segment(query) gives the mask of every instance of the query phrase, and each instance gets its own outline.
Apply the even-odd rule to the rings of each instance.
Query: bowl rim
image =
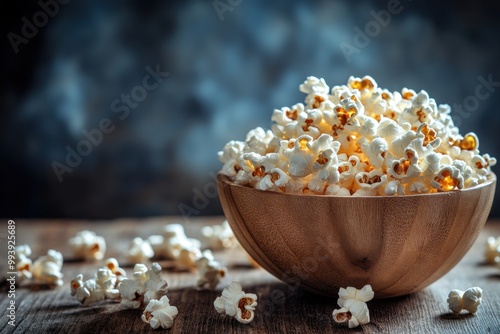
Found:
[[[363,196],[342,196],[326,194],[322,195],[318,194],[303,194],[289,193],[266,190],[258,189],[244,185],[237,184],[230,180],[228,175],[222,173],[222,171],[217,172],[217,178],[218,182],[222,182],[230,186],[244,188],[250,191],[254,191],[273,194],[279,196],[290,196],[323,198],[356,199],[356,198],[371,199],[406,198],[420,198],[424,196],[451,196],[454,194],[472,191],[489,186],[495,183],[497,179],[496,174],[491,171],[488,175],[488,180],[473,187],[454,190],[450,191],[431,193],[400,195],[385,195]]]

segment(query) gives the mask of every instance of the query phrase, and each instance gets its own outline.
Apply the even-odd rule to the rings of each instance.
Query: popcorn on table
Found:
[[[129,263],[143,263],[147,262],[154,256],[154,252],[149,241],[143,239],[139,237],[135,237],[129,246],[127,257]]]
[[[198,270],[198,275],[197,286],[201,288],[207,285],[209,289],[213,290],[224,276],[227,274],[227,269],[214,260],[212,253],[207,250],[202,253],[202,257],[196,261],[196,266]]]
[[[126,273],[119,265],[115,258],[110,258],[105,261],[105,265],[97,270],[96,274],[84,282],[82,273],[78,275],[70,282],[71,295],[75,296],[83,305],[88,305],[94,302],[106,299],[115,300],[120,299],[120,292],[117,288],[122,280],[126,277]]]
[[[160,328],[168,329],[172,327],[175,319],[178,314],[178,310],[175,306],[171,306],[169,300],[167,296],[162,296],[159,300],[155,299],[150,300],[143,313],[141,317],[142,320],[150,325],[154,329]]]
[[[236,282],[232,282],[228,287],[224,289],[221,296],[216,298],[214,302],[214,306],[217,312],[221,314],[226,314],[236,318],[240,323],[247,324],[254,320],[254,312],[257,305],[257,298],[256,294],[246,293],[243,291],[240,283]]]
[[[308,77],[300,87],[301,92],[306,93],[305,104],[299,103],[290,108],[284,107],[273,112],[271,130],[255,129],[248,133],[245,141],[229,141],[218,154],[223,166],[221,172],[229,177],[235,183],[265,190],[292,193],[350,196],[400,195],[449,191],[471,187],[483,183],[488,179],[491,167],[496,164],[496,159],[479,152],[479,140],[474,133],[460,134],[459,130],[453,123],[448,105],[439,105],[424,91],[417,92],[406,88],[392,93],[379,87],[373,78],[366,76],[362,78],[349,77],[347,85],[329,87],[323,79]]]
[[[238,243],[227,221],[224,221],[221,225],[207,226],[202,227],[202,233],[208,242],[208,247],[213,250],[228,248],[232,248],[237,247]]]
[[[143,264],[136,264],[134,267],[134,273],[132,278],[126,278],[121,281],[118,287],[121,297],[121,303],[128,308],[139,308],[143,303],[146,304],[151,300],[155,299],[159,299],[167,293],[168,289],[168,284],[166,280],[162,279],[161,274],[162,267],[157,263],[153,263],[149,269]]]
[[[496,238],[492,236],[491,236],[487,239],[485,255],[485,260],[487,264],[491,264],[500,263],[500,236]]]
[[[482,289],[478,287],[472,287],[464,291],[458,290],[452,290],[449,294],[447,301],[450,309],[453,313],[458,314],[463,310],[466,310],[471,313],[475,314],[482,301]]]
[[[105,239],[101,236],[97,236],[95,232],[91,231],[85,230],[77,233],[76,236],[69,239],[69,244],[76,258],[86,260],[103,260],[106,250],[106,246]]]
[[[30,259],[31,253],[31,249],[28,244],[24,244],[16,247],[16,267],[17,275],[21,280],[28,280],[32,278],[32,260]]]
[[[36,260],[33,264],[31,274],[32,272],[32,279],[35,284],[43,284],[51,286],[63,286],[63,280],[62,282],[63,275],[61,271],[63,264],[63,257],[61,253],[52,249],[48,251],[47,255],[41,257]]]
[[[154,235],[149,237],[148,240],[154,252],[154,256],[157,258],[164,258],[169,260],[173,260],[177,259],[182,249],[187,249],[200,248],[201,244],[199,240],[187,237],[185,233],[184,228],[181,224],[169,224],[164,226],[163,233],[162,235]]]
[[[336,323],[347,324],[349,328],[354,328],[360,325],[364,325],[370,322],[369,310],[366,303],[374,298],[374,293],[370,285],[366,285],[360,290],[353,287],[340,288],[337,303],[341,308],[333,311],[333,318]]]

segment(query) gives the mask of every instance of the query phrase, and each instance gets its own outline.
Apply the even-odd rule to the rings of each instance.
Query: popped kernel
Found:
[[[339,290],[337,303],[341,308],[333,311],[333,318],[336,323],[343,324],[347,324],[349,328],[354,328],[360,325],[364,325],[370,322],[369,310],[366,303],[375,297],[371,285],[366,285],[360,290],[353,287],[341,288]]]
[[[452,290],[449,294],[447,301],[450,309],[453,313],[458,314],[463,310],[466,310],[474,315],[476,313],[482,301],[482,289],[478,287],[472,287],[464,291],[458,290]]]
[[[216,298],[214,302],[214,306],[217,312],[221,314],[226,314],[235,317],[240,323],[247,324],[253,321],[254,317],[254,312],[257,305],[257,298],[256,294],[246,293],[243,291],[240,283],[236,282],[232,282],[228,287],[224,289],[221,296]]]
[[[155,299],[150,300],[143,312],[141,318],[144,322],[149,324],[154,330],[160,327],[164,329],[170,329],[173,325],[173,323],[178,314],[178,310],[175,306],[171,306],[169,300],[167,296],[162,296],[159,300]]]
[[[330,88],[322,78],[308,77],[300,87],[300,91],[306,93],[305,102],[273,110],[271,132],[257,128],[249,132],[244,142],[230,141],[218,155],[223,165],[221,172],[229,177],[235,183],[263,190],[289,193],[348,196],[421,194],[442,191],[452,191],[475,186],[490,179],[491,168],[497,160],[486,154],[480,155],[478,138],[474,133],[460,134],[451,117],[451,108],[447,105],[439,105],[424,91],[417,92],[408,88],[393,92],[380,88],[372,77],[366,76],[361,78],[349,77],[347,84]],[[376,171],[377,179],[370,180],[356,179],[357,173],[370,173]]]
[[[90,260],[103,260],[106,250],[106,246],[105,239],[101,236],[97,236],[95,232],[86,230],[78,232],[74,237],[69,239],[69,244],[74,254],[77,259]]]

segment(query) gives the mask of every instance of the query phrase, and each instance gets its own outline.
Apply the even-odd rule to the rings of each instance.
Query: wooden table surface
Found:
[[[500,267],[483,265],[483,253],[487,236],[500,234],[500,221],[489,221],[473,247],[460,263],[444,277],[422,291],[411,295],[383,300],[374,300],[369,302],[371,321],[368,325],[351,329],[335,324],[332,318],[332,311],[337,308],[336,299],[327,299],[286,285],[265,271],[251,267],[243,251],[238,249],[214,252],[215,258],[228,267],[229,273],[215,291],[195,290],[196,273],[176,272],[168,268],[171,263],[159,261],[164,268],[163,275],[169,283],[168,296],[172,305],[177,306],[179,313],[171,330],[157,330],[156,332],[189,333],[302,333],[323,332],[356,333],[500,333]],[[52,248],[62,252],[65,259],[63,268],[64,286],[50,290],[33,287],[17,287],[15,292],[16,310],[16,327],[7,326],[8,287],[2,279],[0,298],[0,333],[126,333],[155,331],[140,320],[141,310],[124,309],[118,302],[104,301],[86,306],[81,305],[70,293],[69,281],[77,274],[82,273],[86,279],[93,275],[102,263],[87,263],[72,261],[67,241],[80,230],[89,229],[106,238],[108,249],[105,257],[116,257],[122,264],[129,243],[136,236],[145,237],[159,233],[165,223],[184,222],[179,218],[154,218],[94,222],[78,221],[44,221],[16,220],[16,240],[18,245],[26,243],[31,246],[34,259]],[[233,318],[220,315],[214,310],[213,301],[232,280],[241,282],[245,291],[257,294],[258,298],[255,320],[249,325],[240,324]],[[474,286],[482,287],[484,294],[483,302],[476,315],[465,314],[456,316],[449,312],[446,299],[450,289],[465,289]],[[185,226],[187,236],[200,237],[200,226],[221,223],[222,217],[194,219]],[[6,253],[6,224],[2,224],[5,230],[0,232],[2,255]],[[2,264],[2,276],[6,271],[6,255]],[[132,267],[126,267],[127,273],[131,275]]]

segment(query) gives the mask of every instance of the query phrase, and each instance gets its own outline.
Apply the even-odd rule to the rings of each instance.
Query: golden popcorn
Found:
[[[488,180],[491,167],[496,164],[496,159],[479,152],[479,141],[475,133],[468,133],[463,137],[453,123],[448,105],[439,105],[424,91],[417,92],[407,88],[393,92],[380,88],[372,77],[366,76],[362,78],[350,77],[346,85],[336,86],[330,89],[323,78],[309,77],[300,86],[300,91],[306,94],[304,102],[274,110],[271,131],[257,128],[249,132],[245,141],[230,141],[218,155],[223,165],[221,172],[229,177],[235,183],[265,190],[290,193],[347,196],[403,195],[455,190],[475,186]]]

